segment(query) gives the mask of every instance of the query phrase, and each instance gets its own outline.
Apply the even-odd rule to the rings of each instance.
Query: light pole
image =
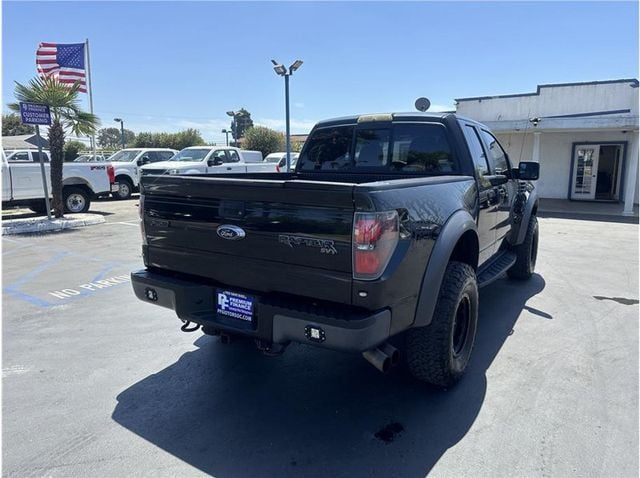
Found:
[[[229,141],[228,136],[231,131],[230,131],[226,129],[222,129],[221,133],[225,133],[226,141],[226,146],[229,146]]]
[[[289,102],[289,78],[304,62],[300,60],[296,60],[288,69],[281,64],[272,59],[271,61],[273,64],[275,73],[285,78],[285,99],[286,121],[286,170],[288,174],[290,171],[290,166],[291,162],[290,157],[290,125]]]
[[[237,132],[237,124],[236,120],[237,112],[233,111],[227,111],[226,114],[231,117],[232,117],[232,136],[234,140],[234,146],[238,147],[237,146],[237,136],[236,138]]]
[[[123,120],[120,118],[114,118],[114,121],[120,123],[121,135],[121,139],[122,149],[125,149],[126,145],[125,140],[124,128],[123,124]]]

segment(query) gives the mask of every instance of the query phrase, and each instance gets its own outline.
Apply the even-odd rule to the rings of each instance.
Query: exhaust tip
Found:
[[[400,362],[400,354],[398,350],[389,343],[384,343],[380,348],[384,354],[385,353],[390,359],[392,367],[396,365]]]
[[[363,352],[363,357],[377,369],[381,372],[386,374],[392,366],[391,358],[383,352],[378,348]]]

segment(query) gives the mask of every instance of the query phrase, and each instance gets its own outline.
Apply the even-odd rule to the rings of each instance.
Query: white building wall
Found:
[[[569,184],[571,169],[573,143],[584,142],[609,142],[613,141],[628,142],[626,158],[625,170],[622,174],[624,179],[631,160],[632,142],[638,142],[637,132],[596,131],[581,132],[540,133],[540,179],[537,184],[538,192],[541,197],[547,198],[568,199]],[[533,146],[533,132],[524,133],[497,133],[496,136],[507,152],[515,166],[520,160],[529,162],[532,158]],[[636,183],[635,203],[638,203],[638,184]]]
[[[457,113],[486,124],[494,132],[509,154],[513,162],[532,159],[534,131],[540,133],[540,156],[541,175],[537,185],[540,196],[546,198],[568,199],[569,193],[569,183],[571,179],[572,148],[574,143],[585,142],[628,142],[625,154],[626,162],[622,173],[623,192],[627,190],[627,184],[636,191],[634,203],[638,203],[638,181],[626,174],[633,161],[639,161],[637,156],[638,132],[639,97],[638,81],[633,79],[574,84],[540,85],[536,93],[463,99],[457,100]],[[531,118],[540,118],[537,127],[531,122]],[[618,199],[622,202],[625,198],[623,193]]]
[[[630,109],[629,115],[638,116],[638,87],[632,87],[630,82],[588,84],[561,86],[563,85],[551,86],[540,85],[538,94],[519,95],[510,97],[495,97],[474,99],[461,101],[457,104],[457,113],[482,122],[523,120],[534,117],[547,116],[556,116],[570,114]]]

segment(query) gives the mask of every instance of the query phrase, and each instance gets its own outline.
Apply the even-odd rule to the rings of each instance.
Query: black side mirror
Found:
[[[539,177],[539,163],[535,162],[524,161],[519,163],[518,172],[518,178],[524,180],[537,180]]]
[[[144,163],[142,159],[138,159],[136,162],[137,166],[142,166]]]
[[[217,157],[215,158],[210,158],[207,163],[209,167],[210,166],[218,166],[223,164],[223,160],[221,158]]]

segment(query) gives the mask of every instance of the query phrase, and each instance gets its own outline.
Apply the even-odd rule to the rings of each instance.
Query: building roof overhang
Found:
[[[637,115],[625,115],[608,117],[604,116],[590,117],[539,118],[536,126],[532,123],[531,119],[511,120],[501,121],[484,121],[483,123],[496,133],[507,132],[547,132],[609,130],[638,130],[639,126],[639,120]]]

